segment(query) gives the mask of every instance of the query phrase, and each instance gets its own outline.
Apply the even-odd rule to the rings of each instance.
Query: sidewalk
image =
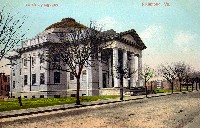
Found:
[[[119,99],[113,99],[99,100],[91,102],[82,102],[81,105],[75,105],[75,103],[71,104],[58,105],[43,107],[33,108],[25,109],[15,110],[0,112],[0,119],[3,118],[15,117],[20,116],[35,114],[47,112],[49,112],[61,110],[67,110],[75,108],[80,108],[90,106],[100,105],[107,104],[122,102],[130,101],[133,100],[137,100],[146,98],[146,96],[144,95],[138,95],[140,96],[136,96],[124,97],[124,101],[122,101],[118,98]],[[162,96],[171,95],[171,93],[160,93],[156,94],[150,94],[149,93],[148,98],[158,97]],[[181,92],[176,92],[172,94],[178,94]]]

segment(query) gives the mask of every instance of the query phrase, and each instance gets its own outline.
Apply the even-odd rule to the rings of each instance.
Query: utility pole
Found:
[[[10,63],[5,65],[10,65],[11,67],[9,68],[11,68],[10,81],[10,93],[11,91],[10,96],[12,99],[13,86],[13,66],[17,64],[13,63],[12,59],[10,59]]]
[[[10,96],[12,99],[12,88],[13,90],[12,83],[13,85],[12,79],[13,75],[12,77],[13,73],[13,67],[12,60],[9,62],[11,62],[10,66],[11,64],[11,69],[10,82],[10,92],[11,92]],[[8,65],[9,65],[9,64],[8,63]]]
[[[32,71],[31,68],[32,70],[31,64],[31,60],[32,62],[31,54],[29,57],[30,64],[29,62],[30,66],[29,64],[30,68],[30,91],[31,91],[32,82],[31,84],[32,80],[31,82],[31,77],[32,73],[31,72]]]

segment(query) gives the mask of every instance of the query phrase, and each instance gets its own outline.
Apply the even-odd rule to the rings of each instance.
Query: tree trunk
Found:
[[[123,101],[123,87],[120,87],[120,100]]]
[[[197,82],[195,82],[196,86],[196,90],[198,90],[197,86]]]
[[[188,82],[187,84],[187,87],[186,88],[188,92]]]
[[[145,92],[147,98],[147,88],[146,84],[147,82],[145,80]]]
[[[200,89],[200,83],[198,83],[199,85],[199,91]]]
[[[182,92],[182,84],[180,82],[180,92]]]
[[[173,92],[173,87],[174,89],[173,85],[173,81],[171,84],[172,86],[172,94]]]
[[[75,78],[77,79],[77,88],[76,92],[77,90],[76,95],[76,105],[80,105],[79,93],[80,87],[80,77]]]
[[[192,84],[192,92],[193,90],[193,82]]]
[[[123,76],[121,75],[120,79],[121,77],[120,84],[120,100],[123,101],[123,84],[122,79],[123,81]]]

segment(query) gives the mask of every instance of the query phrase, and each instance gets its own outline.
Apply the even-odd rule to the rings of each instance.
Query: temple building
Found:
[[[60,36],[63,32],[67,33],[67,27],[73,27],[73,25],[78,25],[82,26],[82,24],[78,23],[72,18],[66,18],[59,22],[54,24],[50,26],[45,30],[41,33],[40,33],[32,39],[30,39],[22,43],[22,47],[15,50],[19,53],[8,58],[11,60],[11,70],[10,79],[11,83],[10,90],[10,97],[16,97],[20,96],[23,98],[39,98],[68,96],[72,96],[76,94],[76,78],[69,72],[62,71],[58,70],[48,70],[49,63],[42,58],[47,58],[50,52],[55,52],[53,51],[49,51],[50,42],[58,43],[61,42]],[[146,49],[146,47],[135,30],[132,29],[124,32],[117,33],[113,30],[106,31],[113,34],[110,34],[115,37],[113,40],[110,40],[111,45],[104,50],[109,52],[98,53],[100,56],[104,54],[110,52],[106,55],[108,59],[101,60],[97,60],[97,65],[84,67],[82,73],[80,80],[80,95],[112,95],[119,94],[119,90],[120,84],[123,84],[123,87],[128,87],[143,86],[143,81],[140,73],[142,70],[142,50]],[[120,73],[115,68],[120,65],[121,65],[128,70],[128,76],[123,78],[117,77]]]

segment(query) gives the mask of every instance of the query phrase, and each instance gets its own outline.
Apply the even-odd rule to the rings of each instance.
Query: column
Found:
[[[127,64],[127,51],[125,50],[123,50],[123,69],[124,71],[128,71]],[[127,75],[129,74],[124,74],[123,79],[123,87],[127,87],[128,86],[128,82]]]
[[[87,82],[86,80],[87,86],[86,87],[82,86],[80,86],[80,90],[82,87],[82,89],[86,89],[87,96],[90,96],[92,92],[91,91],[93,87],[92,86],[93,78],[92,73],[93,75],[92,71],[93,65],[93,61],[92,63],[91,57],[89,57],[89,61],[90,59],[91,61],[88,62],[86,69]]]
[[[118,63],[118,48],[114,47],[116,48],[113,48],[113,75],[114,79],[113,77],[114,81],[114,87],[119,87],[119,79],[117,71]]]
[[[109,65],[108,63],[109,67],[109,86],[111,89],[112,85],[112,68],[111,57],[112,57],[111,55],[108,61]]]
[[[135,74],[135,57],[134,53],[131,53],[130,67],[130,76],[131,74],[130,79],[130,87],[136,87]]]
[[[142,70],[142,55],[140,55],[142,54],[138,55],[138,84],[139,88],[141,86],[143,86],[142,75],[141,76]]]
[[[99,75],[99,88],[103,88],[103,83],[102,70],[102,66],[101,57],[101,53],[98,53],[98,61]]]

